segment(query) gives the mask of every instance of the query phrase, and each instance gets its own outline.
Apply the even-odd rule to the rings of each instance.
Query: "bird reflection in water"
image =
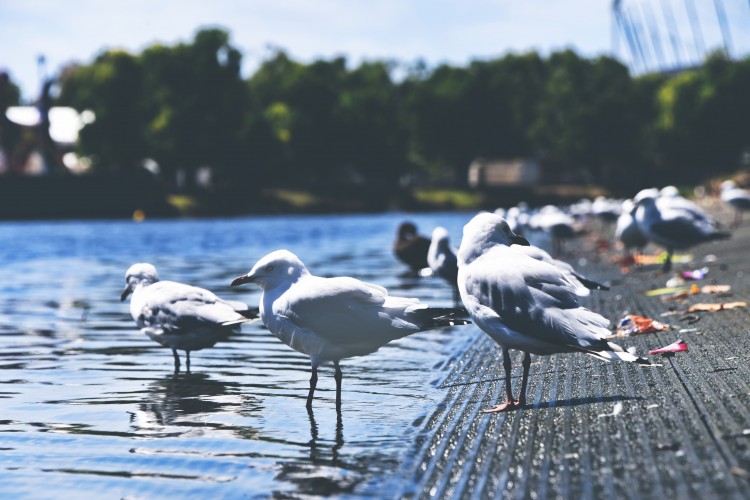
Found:
[[[299,488],[295,493],[305,495],[325,496],[354,493],[355,489],[366,478],[358,463],[345,463],[340,457],[339,453],[344,444],[342,412],[339,405],[336,410],[335,438],[331,447],[329,440],[321,439],[319,435],[319,427],[312,408],[307,408],[310,425],[309,461],[290,461],[280,462],[280,471],[275,479],[279,481],[293,483]],[[282,496],[286,492],[277,492]]]
[[[208,374],[186,374],[181,376],[175,375],[156,380],[150,383],[144,398],[137,411],[131,413],[131,426],[136,434],[162,435],[205,434],[211,432],[228,432],[233,435],[253,438],[258,431],[246,426],[227,425],[217,421],[217,415],[229,415],[228,420],[236,420],[237,415],[246,416],[262,409],[259,403],[254,397],[243,394],[239,385],[211,379]],[[210,415],[212,422],[205,421]]]
[[[344,446],[343,431],[343,424],[340,404],[336,406],[336,420],[335,443],[331,449],[331,464],[336,465],[338,461],[338,452]],[[310,447],[310,458],[313,463],[319,460],[318,453],[318,443],[319,439],[318,430],[318,425],[316,421],[312,407],[308,407],[307,411],[310,423],[310,427],[311,439],[309,443]]]

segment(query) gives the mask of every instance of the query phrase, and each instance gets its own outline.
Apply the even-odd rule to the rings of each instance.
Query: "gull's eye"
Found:
[[[265,271],[269,272],[273,270],[274,267],[273,264],[269,264],[265,266]]]

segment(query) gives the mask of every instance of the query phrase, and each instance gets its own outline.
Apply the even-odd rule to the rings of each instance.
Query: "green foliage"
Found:
[[[97,120],[82,130],[80,140],[80,149],[86,154],[92,157],[96,169],[114,171],[130,168],[139,163],[145,156],[147,149],[143,125],[145,120],[144,93],[142,82],[142,67],[138,58],[123,51],[105,51],[96,58],[93,63],[87,66],[71,66],[64,70],[61,76],[61,93],[58,100],[60,104],[94,111]]]
[[[231,45],[229,34],[219,28],[198,31],[192,41],[171,46],[153,45],[137,56],[119,51],[102,52],[90,65],[68,67],[61,76],[60,103],[95,111],[96,121],[82,130],[81,152],[94,157],[97,169],[131,169],[147,157],[157,160],[167,181],[182,169],[192,176],[201,166],[212,166],[222,189],[242,193],[268,186],[322,192],[348,186],[387,190],[395,188],[403,174],[417,172],[434,179],[454,179],[454,186],[461,187],[470,161],[478,157],[499,158],[534,157],[542,161],[547,179],[597,184],[629,191],[644,184],[646,172],[668,179],[678,173],[685,183],[699,180],[707,168],[735,169],[743,150],[750,149],[750,60],[730,61],[719,54],[710,57],[702,67],[672,75],[649,75],[633,79],[622,64],[611,58],[584,59],[568,49],[543,58],[538,53],[512,54],[492,60],[473,61],[465,67],[442,65],[432,69],[419,60],[408,68],[389,61],[369,61],[352,68],[343,57],[302,64],[278,49],[246,80],[240,75],[242,53]],[[402,81],[393,79],[397,69],[406,71]]]

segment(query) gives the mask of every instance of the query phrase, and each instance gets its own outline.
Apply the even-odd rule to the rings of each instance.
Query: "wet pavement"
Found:
[[[606,363],[580,353],[533,357],[526,409],[509,413],[485,414],[481,411],[504,399],[504,384],[499,347],[486,335],[473,325],[464,345],[439,368],[446,397],[425,420],[399,472],[385,488],[397,498],[750,498],[750,312],[747,307],[684,316],[689,304],[747,301],[750,295],[750,222],[733,232],[732,239],[694,248],[692,263],[677,265],[675,271],[709,267],[706,278],[686,284],[724,284],[732,286],[732,296],[692,295],[682,301],[662,301],[663,296],[645,296],[646,291],[662,288],[672,275],[661,272],[660,266],[641,266],[624,275],[609,261],[618,251],[594,252],[595,241],[590,237],[568,247],[566,258],[591,278],[611,282],[610,292],[595,292],[582,303],[616,322],[626,313],[639,314],[671,324],[670,330],[615,339],[623,347],[635,346],[641,355],[683,338],[690,349],[672,357],[648,356],[662,366],[644,367],[627,363]],[[516,391],[521,372],[521,353],[514,353],[513,380]],[[647,247],[647,254],[659,251],[654,247]]]

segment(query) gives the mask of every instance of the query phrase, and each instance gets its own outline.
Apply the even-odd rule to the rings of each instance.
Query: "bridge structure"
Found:
[[[750,56],[750,0],[612,0],[612,46],[613,54],[627,64],[634,74],[677,71],[700,65],[710,53],[720,51],[733,60]]]

